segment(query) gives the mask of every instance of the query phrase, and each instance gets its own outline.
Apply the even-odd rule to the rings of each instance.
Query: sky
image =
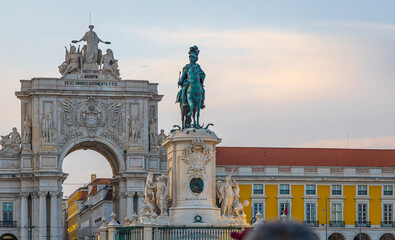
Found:
[[[196,44],[200,50],[199,63],[206,74],[206,107],[201,114],[202,122],[216,124],[211,128],[222,140],[221,146],[290,147],[369,148],[381,149],[395,148],[395,94],[395,47],[395,1],[321,1],[317,0],[279,1],[171,1],[19,1],[0,0],[1,53],[0,64],[0,108],[4,111],[0,120],[0,134],[6,135],[14,125],[20,129],[20,104],[14,93],[20,88],[19,80],[37,77],[60,77],[57,66],[64,61],[64,46],[68,46],[73,39],[80,39],[88,29],[90,15],[96,32],[101,39],[113,42],[110,46],[119,62],[119,67],[122,79],[142,79],[158,83],[159,93],[165,96],[159,104],[159,128],[169,132],[172,125],[179,124],[179,108],[174,102],[177,91],[178,73],[188,61],[188,48]],[[89,181],[91,173],[97,172],[99,177],[109,177],[112,173],[106,160],[99,154],[81,150],[69,155],[64,162],[63,170],[70,173],[67,183],[83,183]],[[83,158],[87,171],[81,172],[77,166]],[[99,45],[103,50],[108,46]]]

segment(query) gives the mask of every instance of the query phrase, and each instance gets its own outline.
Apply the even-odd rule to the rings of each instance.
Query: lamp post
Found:
[[[25,224],[24,228],[27,228],[28,232],[28,240],[32,240],[32,229],[36,228],[36,227],[35,225],[31,225],[31,220],[29,217],[28,221],[28,225],[26,226]]]
[[[359,240],[362,240],[361,237],[362,221],[362,216],[360,216],[359,219],[360,231],[359,236]]]

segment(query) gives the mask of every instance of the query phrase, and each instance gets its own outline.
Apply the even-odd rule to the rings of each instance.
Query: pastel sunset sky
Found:
[[[1,0],[0,5],[1,55],[0,62],[0,106],[2,113],[0,120],[0,135],[8,134],[13,126],[20,128],[20,103],[13,93],[20,88],[19,80],[35,77],[60,77],[57,66],[64,61],[64,46],[68,46],[71,40],[81,38],[88,29],[90,12],[94,30],[102,40],[113,42],[110,46],[119,62],[122,79],[143,79],[159,83],[159,93],[165,95],[159,106],[159,129],[163,128],[168,133],[172,125],[179,124],[179,108],[174,102],[177,91],[178,73],[188,61],[188,48],[196,44],[200,50],[199,63],[206,74],[206,109],[202,111],[202,122],[216,124],[212,128],[223,140],[220,146],[295,147],[325,147],[346,148],[349,134],[349,148],[395,148],[395,14],[395,1],[338,0],[330,1],[305,0],[293,1],[224,1],[56,1],[21,1]],[[99,178],[112,176],[108,162],[99,154],[83,150],[70,154],[64,162],[63,170],[70,174],[64,189],[66,195],[70,194],[77,185],[70,184],[89,182],[90,173],[97,173]],[[103,50],[108,46],[100,45]]]

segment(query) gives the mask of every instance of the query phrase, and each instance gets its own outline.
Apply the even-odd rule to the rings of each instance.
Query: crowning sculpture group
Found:
[[[114,59],[113,53],[111,49],[107,49],[105,54],[103,56],[101,49],[98,48],[99,41],[105,44],[110,44],[112,42],[102,41],[93,30],[94,26],[90,24],[89,28],[90,30],[79,40],[73,40],[72,43],[77,43],[85,40],[86,44],[82,48],[78,47],[78,49],[74,46],[70,46],[69,51],[66,47],[65,61],[58,67],[63,79],[68,73],[78,73],[81,69],[92,70],[97,70],[97,66],[99,66],[105,75],[109,75],[118,80],[120,79],[120,73],[118,67],[118,60]]]

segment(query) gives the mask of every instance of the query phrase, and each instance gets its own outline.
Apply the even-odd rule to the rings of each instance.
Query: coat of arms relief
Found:
[[[190,145],[183,150],[183,160],[187,166],[187,174],[191,177],[201,178],[202,177],[206,174],[207,168],[206,170],[206,166],[212,159],[211,154],[209,146],[205,144],[203,140],[199,138],[195,138]]]
[[[58,146],[62,149],[70,142],[83,137],[95,138],[93,137],[103,137],[117,145],[122,149],[124,149],[125,131],[123,121],[123,102],[114,100],[102,99],[97,99],[94,97],[88,97],[88,99],[81,101],[81,99],[66,99],[59,102],[59,105],[61,109],[61,134],[58,140]]]

